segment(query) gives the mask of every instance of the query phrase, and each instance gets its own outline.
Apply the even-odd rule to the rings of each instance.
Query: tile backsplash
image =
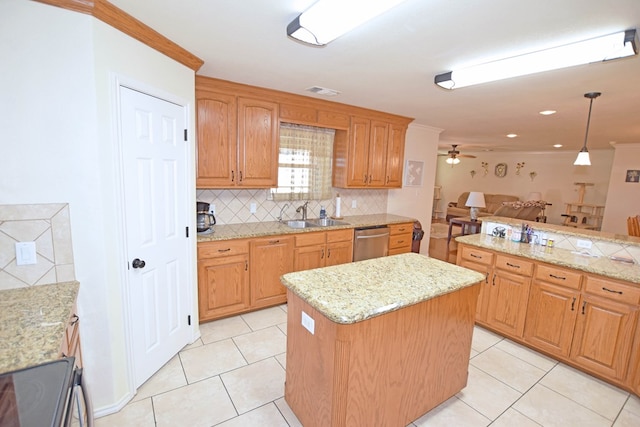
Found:
[[[45,284],[57,282],[75,280],[75,272],[72,247],[69,208],[68,204],[59,204],[0,205],[0,290]],[[36,248],[36,264],[26,265],[17,265],[15,242],[35,242]]]
[[[229,224],[276,221],[282,208],[287,205],[283,212],[283,219],[299,219],[302,215],[296,212],[296,208],[301,205],[304,201],[278,201],[268,200],[268,190],[263,189],[233,190],[212,190],[198,189],[197,194],[197,200],[203,202],[210,203],[214,209],[217,224]],[[386,213],[388,190],[351,189],[333,188],[332,192],[334,198],[329,200],[311,200],[308,207],[308,218],[319,218],[321,206],[325,206],[328,216],[334,216],[335,210],[335,196],[340,193],[341,201],[341,215],[345,216]],[[251,205],[255,203],[255,213],[251,213]]]

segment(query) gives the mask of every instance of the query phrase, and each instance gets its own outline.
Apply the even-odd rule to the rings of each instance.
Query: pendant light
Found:
[[[587,148],[587,141],[589,129],[592,106],[593,100],[602,94],[599,92],[591,92],[584,94],[584,98],[585,97],[590,99],[590,104],[584,144],[577,157],[573,165],[591,165],[589,154]]]

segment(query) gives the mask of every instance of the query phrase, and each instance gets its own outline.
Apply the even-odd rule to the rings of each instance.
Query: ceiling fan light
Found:
[[[460,159],[456,157],[449,157],[446,159],[446,163],[449,164],[453,165],[458,164],[460,163]]]
[[[636,30],[632,29],[604,36],[543,50],[467,67],[441,74],[435,76],[434,83],[446,89],[451,89],[505,79],[589,63],[600,62],[638,54]]]

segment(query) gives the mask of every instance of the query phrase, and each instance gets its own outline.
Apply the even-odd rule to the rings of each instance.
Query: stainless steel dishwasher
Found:
[[[359,261],[374,258],[388,256],[389,230],[385,224],[384,226],[379,226],[355,228],[354,233],[354,240],[353,261]]]

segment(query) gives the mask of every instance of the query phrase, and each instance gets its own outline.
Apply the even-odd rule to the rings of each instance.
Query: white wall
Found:
[[[530,192],[537,191],[541,192],[544,200],[553,204],[546,209],[547,223],[560,224],[565,220],[561,215],[566,211],[565,203],[578,201],[578,196],[576,182],[586,182],[595,184],[587,188],[584,203],[603,205],[608,202],[607,193],[614,150],[590,150],[591,166],[572,166],[578,153],[569,151],[555,152],[466,152],[462,154],[474,154],[476,158],[462,158],[460,163],[452,167],[444,162],[447,157],[439,157],[437,170],[436,185],[442,185],[442,209],[445,213],[448,202],[455,201],[463,191],[480,191],[485,193],[514,195],[524,200]],[[494,172],[497,163],[507,163],[507,176],[501,178],[497,177]],[[516,174],[516,164],[524,162],[519,175]],[[481,162],[488,162],[488,172],[486,176]],[[472,169],[476,172],[475,177],[470,176]],[[530,175],[531,171],[536,173],[534,179]]]
[[[0,86],[2,97],[0,116],[4,139],[0,159],[0,204],[69,203],[76,277],[81,283],[78,306],[82,320],[81,333],[83,356],[94,405],[99,413],[111,411],[128,400],[130,390],[127,383],[122,301],[121,260],[122,247],[117,235],[116,187],[112,125],[111,84],[115,73],[183,99],[194,105],[194,72],[89,16],[34,2],[21,0],[3,0],[0,4],[0,55],[5,58]],[[192,114],[191,133],[195,129]]]
[[[631,216],[640,215],[640,183],[625,182],[627,170],[640,170],[640,144],[618,144],[614,146],[615,150],[608,189],[607,204],[605,210],[602,229],[609,232],[623,234],[628,233],[626,222],[627,217]]]
[[[422,186],[405,186],[401,189],[389,190],[387,208],[388,213],[416,218],[420,222],[425,233],[424,239],[421,244],[420,253],[428,255],[429,235],[432,213],[434,183],[436,178],[436,159],[440,129],[421,125],[410,124],[406,136],[404,160],[424,161],[424,172]]]

